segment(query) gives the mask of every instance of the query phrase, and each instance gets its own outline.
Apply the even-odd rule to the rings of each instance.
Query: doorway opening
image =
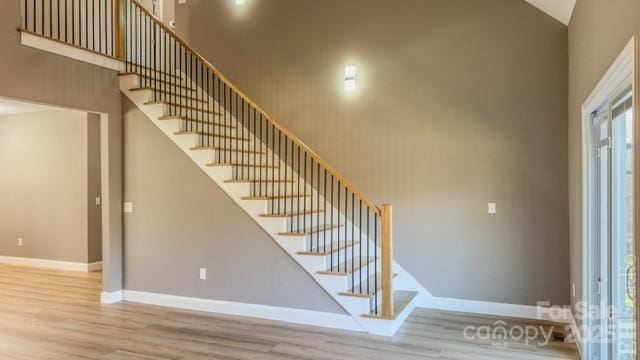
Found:
[[[84,111],[62,108],[10,99],[0,98],[0,166],[3,170],[0,175],[0,264],[4,264],[6,272],[12,266],[25,266],[76,272],[96,273],[88,278],[98,283],[102,281],[104,214],[102,210],[104,201],[103,190],[105,172],[102,168],[102,115]]]

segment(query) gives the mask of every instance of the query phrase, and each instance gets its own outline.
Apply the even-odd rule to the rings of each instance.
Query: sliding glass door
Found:
[[[613,359],[634,359],[635,335],[635,267],[634,212],[634,132],[631,93],[613,106],[612,113],[612,142],[611,149],[612,167],[611,171],[612,199],[611,209],[612,223],[610,246],[611,271],[610,284],[611,303],[613,314],[614,345],[612,349]]]
[[[593,182],[590,187],[592,193],[589,212],[592,220],[588,254],[589,292],[587,301],[593,310],[588,320],[590,329],[589,348],[589,359],[608,360],[618,360],[635,359],[635,287],[634,160],[634,128],[631,91],[625,90],[591,114],[590,152],[593,169],[591,176]]]

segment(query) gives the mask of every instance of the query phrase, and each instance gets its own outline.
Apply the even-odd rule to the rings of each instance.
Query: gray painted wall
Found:
[[[40,51],[20,45],[20,34],[16,30],[21,24],[20,18],[21,14],[20,0],[4,0],[0,13],[0,47],[3,51],[0,60],[0,96],[108,114],[109,120],[103,132],[108,141],[101,143],[106,151],[104,173],[108,175],[109,182],[103,185],[105,197],[102,208],[107,214],[107,223],[106,234],[104,238],[103,255],[108,262],[104,264],[104,290],[109,291],[122,289],[122,143],[121,100],[116,72],[85,63]]]
[[[0,168],[4,169],[0,175],[0,255],[86,263],[100,260],[100,240],[98,223],[88,219],[97,217],[86,206],[92,186],[90,179],[100,176],[95,167],[89,165],[88,155],[92,152],[99,152],[99,143],[91,142],[95,136],[95,125],[91,135],[86,113],[70,111],[54,110],[4,116],[0,116]],[[23,246],[18,246],[18,238],[23,238]],[[99,127],[96,135],[99,139]]]
[[[191,0],[185,5],[177,5],[178,33],[266,109],[286,125],[377,203],[389,202],[394,205],[396,259],[436,296],[534,305],[540,299],[563,305],[569,303],[569,260],[567,185],[567,28],[522,0],[335,0],[315,1],[285,0],[249,1],[241,9],[228,0]],[[345,64],[358,65],[360,91],[348,96],[341,90]],[[487,213],[487,202],[497,202],[498,214],[490,217]]]
[[[125,139],[125,165],[124,169],[125,201],[133,202],[134,213],[125,214],[125,289],[238,302],[287,307],[338,313],[344,312],[334,300],[309,276],[238,206],[132,103],[125,99],[123,104]],[[208,280],[199,281],[199,267],[208,268]]]
[[[582,203],[581,198],[582,194],[581,125],[581,106],[633,35],[640,34],[640,3],[636,0],[614,0],[610,1],[592,0],[579,0],[569,26],[569,176],[570,219],[571,239],[571,280],[576,286],[576,297],[572,299],[573,303],[580,301],[583,287],[581,273],[582,264],[581,257],[582,222],[581,215]]]

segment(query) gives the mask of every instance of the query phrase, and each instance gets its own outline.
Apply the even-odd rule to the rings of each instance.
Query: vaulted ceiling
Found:
[[[576,0],[525,0],[535,6],[564,24],[568,25],[576,3]]]

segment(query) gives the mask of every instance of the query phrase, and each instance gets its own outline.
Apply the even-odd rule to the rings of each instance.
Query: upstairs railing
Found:
[[[139,74],[140,88],[153,90],[156,102],[165,104],[165,118],[183,118],[182,132],[199,135],[198,148],[217,150],[211,166],[234,165],[233,182],[246,182],[252,184],[249,199],[267,200],[269,211],[263,216],[287,218],[288,230],[281,236],[306,234],[308,238],[308,253],[327,256],[329,263],[328,273],[347,275],[352,286],[350,295],[371,297],[371,313],[384,318],[394,319],[393,288],[392,212],[390,205],[377,206],[290,131],[261,108],[227,79],[224,75],[135,0],[24,0],[23,26],[26,31],[124,60],[126,72]]]
[[[121,0],[22,0],[22,30],[74,46],[89,50],[106,56],[122,58],[123,53],[118,53],[116,34],[122,17],[118,10],[122,9]]]

